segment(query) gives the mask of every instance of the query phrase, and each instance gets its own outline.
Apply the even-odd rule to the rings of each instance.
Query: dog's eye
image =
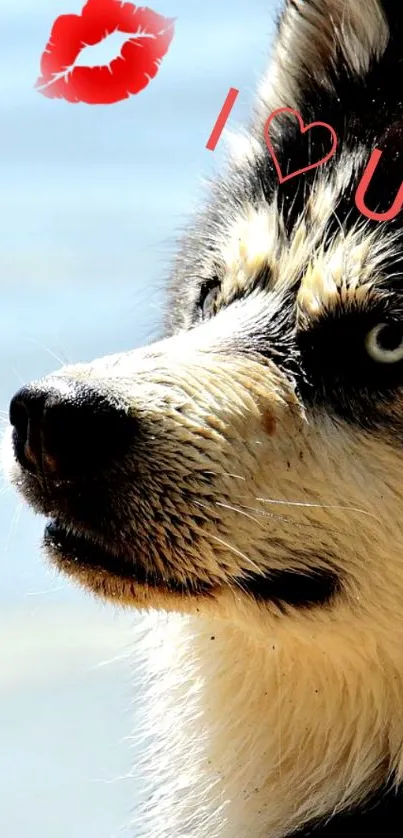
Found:
[[[403,360],[403,325],[395,323],[381,323],[371,330],[367,335],[365,341],[366,350],[371,358],[378,363],[389,364],[393,364]]]
[[[221,281],[216,277],[213,278],[205,282],[202,286],[199,301],[199,307],[203,319],[207,319],[216,313],[216,303],[221,287]]]

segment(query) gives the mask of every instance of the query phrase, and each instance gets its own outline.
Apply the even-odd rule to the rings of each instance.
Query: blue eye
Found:
[[[378,363],[389,364],[393,364],[403,360],[403,326],[398,323],[380,323],[369,332],[365,339],[365,346],[368,353],[372,360]]]

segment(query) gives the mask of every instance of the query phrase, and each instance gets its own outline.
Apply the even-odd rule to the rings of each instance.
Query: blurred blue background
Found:
[[[153,0],[152,9],[177,19],[175,39],[156,79],[139,95],[111,106],[72,105],[61,100],[48,100],[34,90],[40,58],[57,15],[81,12],[82,0],[2,0],[0,43],[0,280],[1,284],[0,371],[0,409],[5,423],[9,399],[22,382],[44,375],[62,364],[134,347],[152,339],[158,328],[163,293],[162,277],[166,275],[175,239],[202,194],[201,179],[218,168],[222,159],[223,141],[212,154],[204,148],[230,86],[241,91],[227,126],[231,131],[248,119],[255,88],[266,61],[277,3],[273,0],[202,0]],[[131,657],[136,614],[123,614],[94,601],[48,571],[38,549],[44,522],[29,512],[7,486],[0,495],[0,835],[6,838],[113,838],[123,835],[138,793],[129,777],[135,755],[127,740],[135,724],[132,695],[142,693]]]

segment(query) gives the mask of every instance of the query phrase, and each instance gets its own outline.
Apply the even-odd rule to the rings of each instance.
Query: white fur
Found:
[[[141,781],[149,786],[150,796],[135,817],[135,838],[283,838],[309,821],[359,803],[388,780],[403,782],[403,536],[401,522],[403,495],[401,446],[386,429],[394,425],[402,434],[403,398],[397,389],[393,400],[377,403],[380,420],[385,419],[385,434],[367,431],[313,408],[306,414],[291,379],[272,360],[236,349],[251,325],[264,327],[260,315],[281,314],[282,301],[299,282],[296,304],[297,327],[308,328],[327,308],[386,296],[385,257],[400,257],[398,240],[381,225],[372,233],[364,222],[347,229],[341,223],[330,241],[321,237],[330,219],[337,218],[338,202],[363,161],[364,148],[344,150],[336,169],[320,171],[290,234],[278,210],[277,195],[269,205],[265,197],[228,209],[228,218],[211,236],[208,259],[217,261],[223,276],[214,319],[145,349],[62,369],[51,386],[62,388],[63,378],[99,384],[139,418],[144,442],[120,464],[121,496],[115,499],[117,515],[124,510],[130,526],[130,541],[102,545],[111,555],[133,559],[133,572],[125,577],[54,553],[49,557],[78,582],[96,594],[126,606],[151,610],[142,643],[149,696],[143,708],[148,747],[145,763],[138,766]],[[330,91],[331,83],[326,71],[340,49],[353,74],[364,75],[373,56],[383,55],[390,34],[378,0],[297,0],[287,6],[268,79],[262,84],[262,117],[278,106],[299,107],[308,76]],[[248,570],[269,576],[279,569],[307,574],[313,568],[336,571],[342,588],[332,602],[307,609],[256,601],[243,589]],[[163,581],[209,583],[210,595],[184,596],[166,588],[136,582],[136,567],[157,569]],[[237,168],[249,164],[261,153],[262,143],[252,139],[235,152]],[[11,457],[9,477],[32,502],[32,485]],[[248,302],[229,302],[249,290]],[[265,287],[254,284],[263,272]]]

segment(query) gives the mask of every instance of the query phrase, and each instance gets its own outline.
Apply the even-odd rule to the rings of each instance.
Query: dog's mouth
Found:
[[[196,596],[212,594],[215,586],[193,580],[188,580],[180,582],[168,574],[164,574],[148,569],[142,564],[123,552],[119,553],[83,533],[68,527],[57,517],[49,521],[45,528],[44,539],[44,547],[52,563],[56,564],[61,571],[66,570],[69,574],[82,575],[89,571],[93,574],[105,576],[109,575],[139,587],[154,589],[177,595]]]
[[[263,569],[259,572],[239,568],[239,575],[229,577],[223,570],[211,578],[199,577],[195,566],[192,576],[180,571],[182,562],[179,558],[165,561],[163,547],[159,559],[155,560],[156,545],[152,546],[154,555],[148,555],[147,543],[140,548],[132,543],[132,538],[123,536],[123,529],[114,518],[113,511],[103,499],[101,485],[91,486],[92,496],[97,489],[97,501],[89,506],[86,502],[88,491],[78,486],[66,494],[66,484],[46,486],[48,496],[35,476],[20,473],[13,478],[32,507],[50,519],[45,528],[43,544],[49,560],[58,570],[93,592],[116,602],[148,607],[158,602],[162,608],[176,606],[187,611],[186,601],[201,599],[214,601],[225,590],[232,590],[237,597],[245,595],[256,602],[301,608],[321,607],[331,602],[341,589],[341,582],[330,562],[327,567],[319,567],[316,555],[307,555],[306,548],[303,557],[305,566],[312,570],[303,572],[286,566],[282,569]],[[100,532],[99,519],[112,522],[106,532]],[[277,545],[268,543],[268,555],[271,547],[275,552]],[[189,557],[184,562],[191,571],[191,562]]]
[[[59,518],[52,518],[45,528],[44,545],[51,562],[68,575],[82,578],[94,588],[93,580],[113,579],[129,587],[135,602],[138,593],[146,591],[189,599],[215,597],[225,586],[241,591],[257,602],[269,602],[301,608],[309,608],[329,602],[338,591],[339,581],[336,575],[329,570],[320,570],[307,574],[291,570],[272,571],[266,574],[249,573],[240,580],[228,581],[228,585],[188,578],[180,581],[167,572],[163,573],[147,567],[127,552],[110,548],[95,538],[67,526]]]

